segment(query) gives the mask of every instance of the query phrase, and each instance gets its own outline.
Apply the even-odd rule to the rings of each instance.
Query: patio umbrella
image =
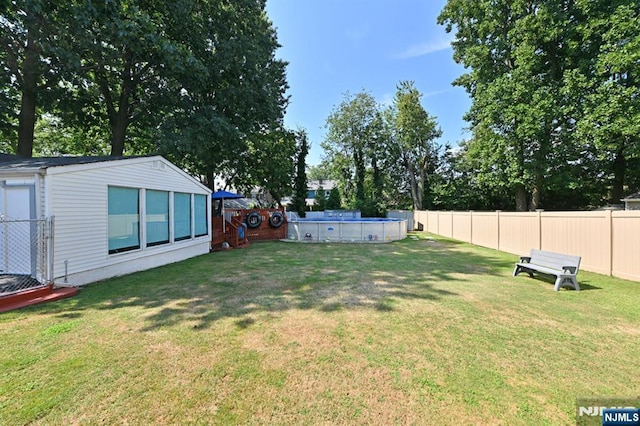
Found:
[[[225,224],[226,220],[224,214],[224,199],[234,199],[243,198],[242,195],[222,190],[220,190],[212,194],[212,199],[216,200],[220,200],[221,204],[221,212],[223,219],[223,233],[226,233],[226,228]]]

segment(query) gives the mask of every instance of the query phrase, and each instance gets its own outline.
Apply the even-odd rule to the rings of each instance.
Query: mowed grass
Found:
[[[0,424],[510,424],[575,424],[576,398],[588,396],[624,396],[640,394],[640,284],[581,271],[579,276],[583,291],[553,291],[553,280],[510,276],[516,256],[446,240],[427,239],[422,233],[420,239],[384,244],[303,244],[275,242],[253,244],[249,248],[210,254],[179,263],[87,286],[74,298],[0,315]]]

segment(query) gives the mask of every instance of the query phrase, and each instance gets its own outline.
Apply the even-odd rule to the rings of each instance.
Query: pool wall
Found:
[[[329,218],[312,218],[308,219],[291,220],[288,224],[287,239],[296,241],[327,242],[389,242],[406,238],[407,232],[407,225],[405,219],[374,218],[344,219],[337,220]]]

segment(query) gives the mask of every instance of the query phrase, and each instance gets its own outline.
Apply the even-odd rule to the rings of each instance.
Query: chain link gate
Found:
[[[33,220],[16,220],[0,216],[0,297],[29,289],[45,286],[51,283],[53,259],[53,217]]]

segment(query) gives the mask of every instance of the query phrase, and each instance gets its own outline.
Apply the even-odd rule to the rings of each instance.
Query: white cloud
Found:
[[[452,39],[444,39],[446,40],[431,41],[424,43],[411,46],[402,52],[395,56],[402,59],[417,57],[427,55],[436,52],[448,49],[451,45]]]

